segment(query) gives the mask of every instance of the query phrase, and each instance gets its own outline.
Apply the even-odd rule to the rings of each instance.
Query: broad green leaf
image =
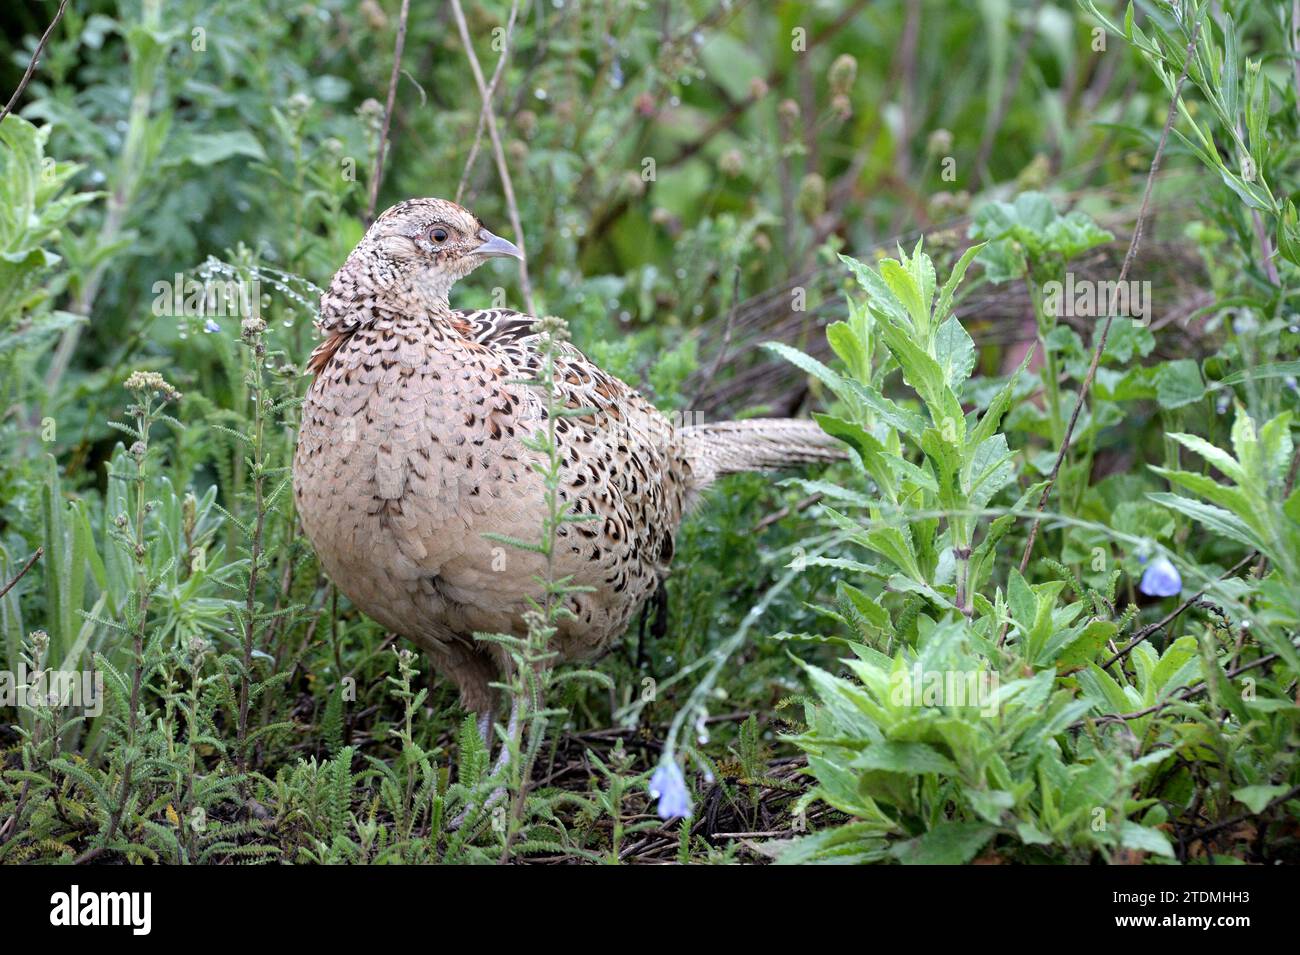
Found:
[[[1250,811],[1255,814],[1262,813],[1272,801],[1290,790],[1287,786],[1279,785],[1251,785],[1232,791],[1233,798],[1247,806]]]
[[[1256,521],[1260,517],[1252,500],[1237,487],[1222,484],[1203,474],[1184,471],[1174,471],[1152,466],[1152,471],[1169,481],[1194,492],[1214,504],[1229,511],[1240,519],[1243,524],[1257,531]]]
[[[1088,623],[1080,635],[1073,640],[1058,654],[1054,663],[1058,670],[1067,670],[1093,662],[1102,648],[1116,635],[1118,629],[1116,624],[1110,621],[1094,620]]]
[[[869,297],[869,307],[887,321],[892,320],[910,325],[909,312],[898,299],[888,285],[876,271],[856,259],[840,254],[839,258],[850,270]]]
[[[1271,481],[1284,480],[1289,468],[1292,457],[1293,444],[1290,432],[1292,413],[1288,411],[1276,416],[1261,427],[1258,434],[1262,472],[1260,486],[1266,488]]]
[[[936,361],[913,341],[909,333],[898,325],[886,324],[881,326],[882,337],[903,370],[904,378],[917,392],[925,403],[935,426],[942,429],[948,427],[953,433],[954,443],[960,444],[965,439],[965,420],[959,403],[947,384],[944,373]]]
[[[1232,513],[1222,508],[1171,493],[1158,492],[1147,494],[1150,499],[1179,512],[1195,520],[1209,528],[1252,549],[1268,550],[1251,529]]]
[[[1113,714],[1122,714],[1134,709],[1138,701],[1135,694],[1131,697],[1111,676],[1094,663],[1089,663],[1083,672],[1078,675],[1081,685],[1092,689],[1097,703],[1106,703],[1103,712]]]
[[[897,499],[892,470],[885,457],[887,451],[880,442],[857,424],[828,414],[815,413],[813,417],[826,433],[848,444],[858,455],[864,467],[873,478],[886,498],[892,501]]]
[[[877,770],[910,774],[938,773],[954,775],[958,772],[958,767],[936,749],[920,742],[906,742],[886,741],[868,747],[851,764],[853,768]]]
[[[1008,599],[1013,619],[1027,633],[1032,626],[1037,612],[1037,600],[1032,590],[1017,569],[1013,567],[1009,570],[1008,587]]]
[[[1152,675],[1152,683],[1158,692],[1163,693],[1170,689],[1169,682],[1185,665],[1188,661],[1198,657],[1198,647],[1196,639],[1190,636],[1184,636],[1174,641],[1163,653]]]
[[[964,490],[970,506],[975,509],[982,509],[1004,487],[1015,477],[1014,454],[1008,447],[1005,435],[998,433],[980,443],[975,449],[969,464],[964,470]]]
[[[1205,396],[1206,390],[1198,364],[1190,359],[1179,359],[1161,364],[1156,370],[1155,379],[1157,401],[1162,408],[1171,409],[1185,406],[1200,400]]]
[[[172,163],[185,162],[198,166],[207,166],[216,164],[238,156],[266,161],[267,157],[261,145],[251,132],[245,129],[210,133],[190,132],[177,139],[167,152],[167,160]]]
[[[1236,483],[1241,484],[1245,483],[1245,476],[1238,462],[1230,454],[1198,436],[1184,433],[1169,433],[1168,436],[1199,455]]]
[[[935,338],[935,356],[949,387],[955,392],[959,391],[961,386],[970,376],[975,366],[975,348],[973,340],[955,317],[950,317],[940,325]]]
[[[853,392],[880,421],[901,434],[908,436],[914,441],[919,442],[921,434],[927,425],[924,417],[881,395],[876,389],[858,382],[851,382]]]
[[[888,612],[875,600],[857,588],[840,580],[837,586],[837,593],[849,602],[857,613],[863,617],[869,624],[887,635],[893,632],[893,622]]]
[[[988,842],[995,830],[990,826],[975,823],[947,821],[940,823],[922,836],[894,846],[891,851],[892,855],[904,864],[939,865],[962,865],[968,863]]]
[[[1175,855],[1173,848],[1168,839],[1160,830],[1140,825],[1129,820],[1123,820],[1119,826],[1120,844],[1126,848],[1139,851],[1147,852],[1172,859]]]
[[[923,344],[929,340],[929,315],[916,282],[912,275],[897,261],[890,259],[883,259],[879,266],[881,276],[898,301],[904,306],[909,316],[912,329]]]
[[[860,380],[865,380],[870,374],[868,354],[863,342],[859,339],[857,334],[846,322],[833,322],[826,330],[827,339],[832,348],[848,368],[851,374]]]

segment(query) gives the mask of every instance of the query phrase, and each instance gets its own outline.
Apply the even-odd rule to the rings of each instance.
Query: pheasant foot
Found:
[[[501,743],[501,749],[493,766],[491,777],[498,777],[509,767],[511,751],[518,730],[522,707],[517,698],[512,703],[506,729],[506,737]],[[503,800],[506,794],[506,786],[503,781],[488,797],[481,806],[481,811],[486,813]],[[482,713],[478,721],[479,731],[489,745],[490,735],[491,713]],[[459,830],[475,807],[471,803],[449,823],[452,830]]]

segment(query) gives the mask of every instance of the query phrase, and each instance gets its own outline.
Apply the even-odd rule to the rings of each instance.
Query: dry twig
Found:
[[[530,314],[536,314],[526,260],[525,241],[517,204],[492,105],[492,99],[470,37],[464,14],[459,0],[450,0],[451,7],[473,76],[483,102],[483,110],[512,226],[515,233],[514,241],[521,253],[519,264],[521,290],[526,312]]]
[[[1037,502],[1036,513],[1019,565],[1021,574],[1026,570],[1038,532],[1042,514],[1068,451],[1082,407],[1090,391],[1118,306],[1119,288],[1124,285],[1140,244],[1155,181],[1171,129],[1177,115],[1177,108],[1199,34],[1199,23],[1194,30],[1186,51],[1183,69],[1175,88],[1156,151],[1153,156],[1135,226],[1116,284],[1108,304],[1107,315],[1091,357],[1088,369],[1080,388],[1061,444],[1047,482]],[[999,646],[1004,641],[1006,628],[999,637]]]
[[[384,118],[378,148],[374,173],[371,181],[365,223],[367,227],[373,222],[380,184],[382,180],[385,155],[388,148],[391,120],[394,107],[396,87],[400,76],[400,66],[404,49],[409,9],[409,0],[402,0],[396,39],[394,57],[387,94]]]
[[[60,4],[53,19],[45,32],[42,36],[20,82],[6,105],[0,111],[0,123],[12,112],[15,105],[25,90],[34,72],[40,57],[53,31],[61,19],[68,4],[68,0],[61,0]]]
[[[460,204],[471,172],[477,158],[487,120],[499,81],[509,56],[510,48],[510,41],[518,12],[519,4],[518,0],[513,0],[504,36],[502,51],[490,82],[479,115],[475,135],[458,186],[455,198],[455,203]]]

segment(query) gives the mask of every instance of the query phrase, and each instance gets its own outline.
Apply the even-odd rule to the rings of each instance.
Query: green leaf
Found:
[[[1013,567],[1009,570],[1008,589],[1008,599],[1013,620],[1027,632],[1032,626],[1036,615],[1037,605],[1037,600],[1032,590],[1017,569]]]
[[[888,526],[877,526],[868,531],[863,537],[863,541],[869,548],[892,561],[907,577],[919,583],[926,583],[919,567],[910,535],[900,528]]]
[[[1072,669],[1094,661],[1099,652],[1118,632],[1118,626],[1112,621],[1093,620],[1088,623],[1078,637],[1074,638],[1057,656],[1055,664],[1058,670]]]
[[[969,378],[975,366],[975,348],[973,340],[955,317],[950,317],[939,327],[935,340],[935,354],[938,363],[943,372],[946,383],[955,392],[959,390],[959,386]]]
[[[1206,390],[1198,364],[1190,359],[1179,359],[1161,364],[1157,369],[1155,375],[1157,401],[1162,408],[1171,409],[1185,406],[1200,400],[1205,396]]]
[[[1016,831],[1021,841],[1027,845],[1051,845],[1053,840],[1036,827],[1029,823],[1022,822],[1017,824]]]
[[[1288,786],[1278,785],[1251,785],[1234,790],[1232,794],[1233,798],[1247,806],[1250,811],[1255,814],[1263,812],[1272,801],[1289,791]]]
[[[1119,826],[1120,845],[1131,850],[1147,852],[1172,859],[1175,855],[1173,848],[1168,839],[1160,830],[1143,826],[1128,820],[1123,820]]]
[[[1113,714],[1120,714],[1128,712],[1134,708],[1137,701],[1129,696],[1111,676],[1094,663],[1089,663],[1084,671],[1078,677],[1082,685],[1093,690],[1094,699],[1099,703],[1105,701],[1106,707],[1103,711]]]
[[[878,440],[857,424],[828,414],[814,413],[813,418],[827,434],[846,443],[856,452],[864,467],[876,482],[884,496],[892,501],[897,499],[894,483],[893,471],[885,457],[886,449]]]
[[[1245,483],[1245,475],[1237,460],[1225,451],[1196,435],[1181,433],[1169,433],[1168,436],[1199,455],[1239,485]]]
[[[1151,467],[1152,471],[1174,484],[1179,485],[1198,494],[1202,497],[1237,516],[1245,526],[1252,527],[1258,516],[1250,498],[1238,488],[1234,486],[1221,484],[1209,476],[1193,472],[1170,470],[1158,467]]]
[[[217,164],[237,156],[266,161],[267,157],[261,145],[251,132],[242,129],[210,133],[190,132],[169,148],[168,154],[170,162],[183,162],[203,167]]]
[[[881,276],[895,297],[905,308],[910,318],[910,323],[915,335],[924,343],[929,339],[929,315],[922,298],[921,291],[912,275],[898,262],[892,259],[883,259],[879,267]]]
[[[971,262],[984,248],[985,243],[976,243],[968,248],[962,255],[954,266],[940,293],[934,312],[935,320],[941,322],[946,320],[950,311],[955,290],[962,280]]]
[[[958,767],[936,749],[923,743],[887,741],[867,747],[851,764],[853,768],[911,774],[938,773],[955,775],[959,772]]]
[[[870,625],[884,634],[892,634],[894,628],[891,616],[879,603],[859,589],[840,580],[837,584],[837,593],[849,602],[855,611]]]
[[[792,347],[779,342],[765,342],[762,347],[778,355],[808,374],[818,379],[843,400],[848,389],[846,379],[816,359]]]
[[[852,375],[861,380],[865,380],[870,375],[869,357],[865,346],[851,326],[844,322],[838,321],[828,326],[826,330],[827,340],[837,355],[844,363]]]
[[[814,863],[860,864],[876,861],[884,854],[885,843],[882,834],[882,826],[878,824],[857,822],[822,830],[801,838],[772,841],[758,845],[758,850],[766,855],[775,854],[775,865],[800,865]]]
[[[1007,411],[1013,398],[1014,386],[1020,374],[1024,372],[1032,357],[1034,350],[1031,345],[1017,371],[1013,373],[991,402],[968,439],[971,445],[977,446],[993,435]]]
[[[943,371],[936,360],[914,342],[909,332],[899,326],[887,323],[881,326],[882,337],[902,369],[905,381],[918,393],[926,405],[935,426],[942,429],[949,420],[955,443],[960,444],[965,439],[965,421],[960,404],[947,384]]]
[[[864,290],[868,293],[870,306],[873,311],[889,320],[906,324],[910,324],[908,311],[898,299],[888,285],[877,272],[856,259],[840,254],[839,260],[848,267]]]
[[[971,508],[983,509],[999,491],[1013,480],[1015,475],[1014,454],[1009,448],[1004,434],[998,433],[980,443],[975,449],[969,464],[964,470],[964,491]]]
[[[995,830],[987,824],[945,821],[940,823],[922,836],[894,846],[890,853],[903,864],[938,865],[962,865],[968,863],[989,841]]]
[[[1165,650],[1150,677],[1150,685],[1157,695],[1162,697],[1189,684],[1199,676],[1200,662],[1197,640],[1191,636],[1185,636],[1177,639]]]
[[[1252,549],[1268,550],[1242,521],[1230,512],[1224,509],[1175,494],[1163,492],[1149,493],[1147,498],[1186,515],[1213,530]]]

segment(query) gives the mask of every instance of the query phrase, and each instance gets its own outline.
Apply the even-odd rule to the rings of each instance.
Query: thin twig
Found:
[[[1100,722],[1124,722],[1157,713],[1173,703],[1186,701],[1209,689],[1209,683],[1205,681],[1184,689],[1176,695],[1161,702],[1137,711],[1121,714],[1107,714],[1097,717],[1084,717],[1072,723],[1069,728],[1078,729],[1094,719]],[[1243,673],[1268,664],[1279,658],[1277,653],[1271,653],[1253,660],[1249,663],[1227,671],[1222,671],[1222,675],[1228,679],[1233,679]]]
[[[21,80],[8,102],[0,112],[0,123],[11,113],[33,75],[41,55],[52,33],[62,17],[68,4],[68,0],[61,0],[60,4],[52,21],[40,40]]]
[[[1125,656],[1150,635],[1162,629],[1171,623],[1210,589],[1208,585],[1184,601],[1162,619],[1137,631],[1133,639],[1117,652],[1100,667],[1106,669]],[[1223,580],[1233,575],[1251,561],[1255,555],[1253,551],[1222,574],[1218,580]]]
[[[738,264],[734,267],[731,302],[728,312],[721,345],[707,376],[700,381],[700,385],[689,404],[693,408],[697,405],[701,390],[710,383],[716,380],[730,346],[733,329],[740,303],[740,288],[741,270]]]
[[[755,526],[755,533],[759,532],[787,517],[792,513],[801,512],[821,501],[824,496],[820,491],[797,501],[793,508],[786,506],[765,516]]]
[[[1287,792],[1271,801],[1258,813],[1246,813],[1195,831],[1183,840],[1187,842],[1201,841],[1207,836],[1215,833],[1223,829],[1257,817],[1300,795],[1300,786],[1296,786]]]
[[[371,181],[365,223],[368,228],[373,221],[378,197],[378,193],[383,174],[384,159],[389,143],[390,128],[405,41],[409,9],[409,0],[402,0],[396,37],[394,57],[387,94],[384,118],[379,143],[374,173]]]
[[[1048,480],[1037,503],[1036,512],[1018,569],[1023,574],[1027,567],[1042,519],[1041,515],[1056,481],[1069,448],[1082,406],[1090,391],[1117,310],[1119,290],[1124,284],[1139,247],[1156,177],[1172,126],[1177,115],[1177,107],[1199,35],[1199,22],[1194,29],[1185,54],[1184,65],[1173,95],[1155,154],[1152,161],[1130,243],[1108,305],[1107,316],[1092,354],[1088,370],[1080,387],[1063,439]]]
[[[525,309],[528,314],[536,314],[526,262],[525,241],[513,187],[491,103],[491,97],[481,68],[470,38],[467,24],[459,0],[449,0],[472,72],[482,100],[489,134],[512,226],[515,233],[514,241],[521,253],[519,264],[521,291],[524,299]]]
[[[456,193],[455,202],[460,204],[480,147],[487,120],[487,114],[490,110],[500,78],[509,57],[511,36],[518,12],[519,4],[518,0],[513,0],[505,32],[502,51],[489,84],[486,96],[479,114],[475,135]]]
[[[0,590],[0,598],[3,598],[22,578],[43,555],[43,547],[38,547],[24,566],[15,577]]]

